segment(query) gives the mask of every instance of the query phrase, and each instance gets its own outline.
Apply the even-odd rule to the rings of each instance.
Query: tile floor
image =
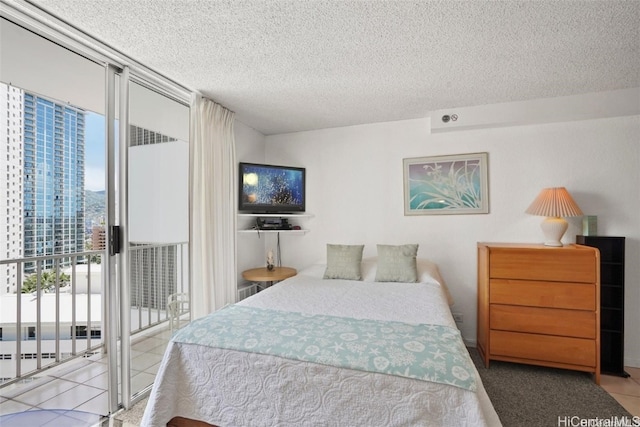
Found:
[[[630,413],[634,416],[640,417],[640,368],[626,367],[624,370],[632,376],[629,378],[625,378],[614,376],[602,375],[600,385],[612,396]]]
[[[45,371],[41,375],[26,382],[13,384],[0,389],[0,426],[4,427],[35,426],[59,427],[119,426],[117,421],[103,417],[108,414],[107,375],[107,356],[100,354],[86,358],[74,360]],[[133,344],[131,354],[132,390],[140,391],[151,385],[154,379],[171,334],[169,330],[163,330],[137,338]]]

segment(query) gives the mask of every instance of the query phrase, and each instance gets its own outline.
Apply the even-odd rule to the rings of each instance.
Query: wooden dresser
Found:
[[[486,366],[493,360],[523,363],[592,372],[596,383],[600,383],[600,266],[599,251],[595,248],[578,245],[568,245],[561,248],[532,244],[478,243],[478,315],[477,346]]]

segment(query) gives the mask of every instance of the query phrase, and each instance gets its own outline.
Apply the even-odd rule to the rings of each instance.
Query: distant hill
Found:
[[[100,224],[104,222],[106,218],[106,195],[105,191],[95,191],[85,190],[85,223],[88,227],[91,224]]]

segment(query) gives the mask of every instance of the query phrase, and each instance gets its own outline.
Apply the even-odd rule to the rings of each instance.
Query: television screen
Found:
[[[305,212],[305,168],[248,163],[239,163],[239,211],[255,213],[282,213]]]

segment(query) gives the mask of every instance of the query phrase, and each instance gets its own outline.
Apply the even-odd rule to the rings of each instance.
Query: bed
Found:
[[[142,426],[161,426],[198,421],[218,426],[495,426],[501,425],[454,323],[450,309],[451,298],[436,265],[426,260],[417,260],[417,283],[376,281],[376,258],[361,261],[361,280],[326,279],[326,265],[315,265],[240,302],[193,322],[175,334],[164,355],[142,421]],[[411,360],[420,352],[433,354],[429,360]],[[445,368],[442,359],[448,358],[456,365],[453,369]],[[373,330],[381,330],[389,342],[373,335]],[[334,353],[345,353],[341,365]],[[428,347],[424,345],[442,345],[444,349]],[[280,342],[283,334],[293,339]],[[443,374],[446,369],[454,372],[453,376]],[[369,337],[366,343],[359,341],[363,336]],[[258,341],[267,344],[258,349]]]

